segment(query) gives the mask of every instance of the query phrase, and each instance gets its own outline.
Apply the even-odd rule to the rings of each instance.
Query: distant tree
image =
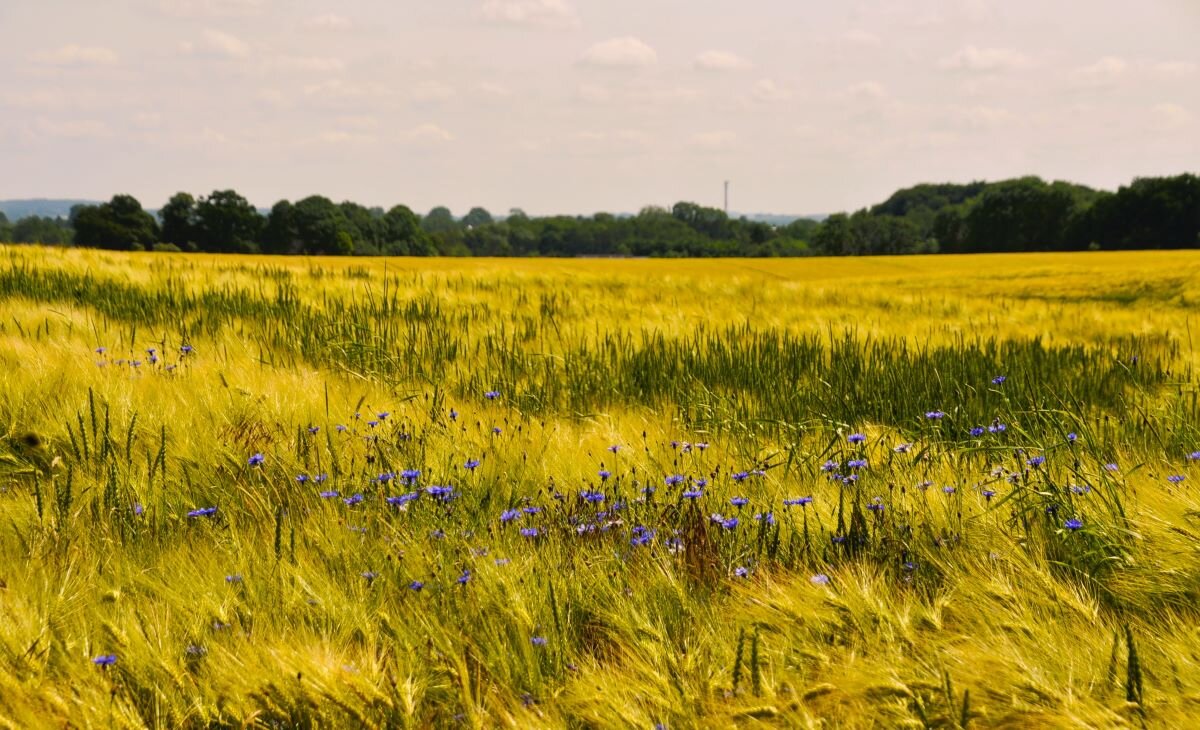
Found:
[[[456,230],[460,227],[447,207],[439,206],[432,209],[421,221],[421,225],[424,230],[429,233],[446,233]]]
[[[6,215],[0,210],[0,243],[8,243],[12,242],[12,227]]]
[[[398,205],[385,212],[382,220],[384,232],[384,253],[389,255],[408,256],[427,256],[436,254],[436,249],[428,234],[422,229],[420,219],[408,206]]]
[[[159,233],[157,224],[153,216],[143,210],[136,198],[128,195],[116,195],[107,203],[95,206],[85,206],[77,211],[74,218],[75,241],[78,245],[120,250],[144,250],[157,242]]]
[[[476,227],[494,223],[493,216],[485,209],[481,207],[473,207],[462,220],[462,224],[468,227]]]
[[[258,242],[265,223],[255,208],[243,197],[233,190],[215,191],[207,197],[202,197],[195,205],[195,240],[200,249],[205,251],[235,253],[249,253],[258,251]]]
[[[196,200],[191,194],[184,192],[179,192],[172,196],[159,212],[162,230],[162,240],[184,249],[195,244],[196,238]]]
[[[32,243],[54,245],[68,244],[72,241],[73,233],[66,219],[36,216],[26,216],[12,224],[9,233],[12,241],[20,243]]]
[[[354,241],[349,222],[340,208],[327,198],[320,196],[311,196],[295,203],[291,212],[294,230],[302,252],[309,254],[350,254],[354,252]]]
[[[260,241],[262,251],[271,254],[292,254],[300,251],[301,244],[295,223],[294,207],[288,200],[280,200],[272,207],[268,215]]]

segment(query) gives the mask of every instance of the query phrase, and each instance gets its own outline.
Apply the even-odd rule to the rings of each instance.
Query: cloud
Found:
[[[511,90],[506,86],[493,82],[480,82],[478,86],[479,91],[486,95],[494,97],[507,97],[512,94]]]
[[[267,4],[268,0],[158,0],[157,6],[160,11],[170,15],[182,17],[209,17],[213,18],[244,17],[260,13]]]
[[[44,136],[68,139],[97,139],[110,137],[112,132],[108,125],[102,121],[91,119],[65,120],[52,120],[44,118],[39,118],[35,125],[38,132]]]
[[[238,59],[247,57],[251,51],[249,45],[236,36],[225,32],[212,29],[206,29],[198,43],[185,42],[180,45],[180,50],[184,53],[189,55],[193,54],[230,59]]]
[[[853,44],[874,46],[880,44],[880,39],[877,35],[861,29],[853,29],[842,35],[843,41]]]
[[[1165,61],[1151,64],[1151,71],[1158,75],[1171,78],[1177,78],[1189,76],[1197,72],[1198,68],[1197,63],[1173,61]]]
[[[1107,56],[1091,64],[1073,70],[1070,74],[1071,79],[1078,84],[1093,86],[1100,86],[1114,83],[1126,73],[1130,66],[1128,62],[1121,58],[1113,56]]]
[[[939,65],[943,69],[982,73],[1017,70],[1029,67],[1032,63],[1029,57],[1013,49],[999,48],[981,48],[969,45],[940,60]]]
[[[867,81],[850,85],[841,95],[852,100],[863,101],[878,101],[886,98],[887,94],[885,89],[880,83],[873,81]]]
[[[752,94],[756,100],[767,102],[780,102],[788,100],[792,97],[791,91],[780,86],[770,79],[762,79],[755,83],[752,90]]]
[[[52,51],[39,54],[33,57],[35,61],[49,65],[78,67],[93,66],[106,66],[115,64],[118,60],[118,56],[113,50],[103,47],[87,47],[74,44],[69,44]]]
[[[727,51],[710,50],[700,54],[695,59],[693,63],[694,68],[704,71],[733,71],[749,69],[754,66],[750,61],[735,54]]]
[[[347,115],[340,116],[335,120],[339,127],[348,128],[359,130],[372,130],[378,128],[380,124],[378,117],[370,115]]]
[[[689,146],[708,151],[723,151],[731,149],[736,145],[738,138],[735,133],[728,131],[711,131],[713,132],[698,133],[691,136],[688,141]]]
[[[626,36],[603,41],[592,45],[582,56],[581,63],[588,66],[610,68],[632,68],[653,66],[657,61],[657,54],[654,49],[642,41],[632,36]]]
[[[580,26],[579,19],[574,9],[563,0],[485,0],[479,10],[480,16],[486,21],[493,24],[533,28],[572,28]]]
[[[438,144],[448,142],[454,140],[454,135],[445,129],[433,123],[426,123],[406,131],[401,135],[405,141],[416,144]]]
[[[303,25],[311,29],[329,31],[343,31],[351,29],[353,25],[351,21],[343,16],[332,13],[325,13],[308,18]]]
[[[345,62],[337,58],[328,57],[280,56],[272,59],[266,64],[271,70],[292,71],[307,73],[336,73],[345,70]]]
[[[1180,105],[1173,103],[1162,103],[1150,108],[1150,119],[1152,128],[1161,132],[1173,132],[1191,126],[1195,118],[1187,109]]]
[[[1017,122],[1017,118],[1012,113],[1005,109],[983,105],[973,105],[975,106],[955,107],[950,109],[949,118],[956,125],[967,129],[978,130],[991,129],[1002,126],[1009,126]]]
[[[415,102],[424,103],[443,102],[455,97],[457,93],[455,88],[437,81],[426,81],[418,84],[411,89],[410,96]]]

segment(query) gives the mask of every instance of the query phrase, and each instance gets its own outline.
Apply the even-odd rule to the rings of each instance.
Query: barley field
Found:
[[[1200,308],[1200,255],[1190,252],[779,260],[583,260],[325,259],[118,253],[0,246],[0,725],[7,727],[457,727],[570,728],[881,727],[1189,727],[1200,714],[1200,423],[1192,317]]]

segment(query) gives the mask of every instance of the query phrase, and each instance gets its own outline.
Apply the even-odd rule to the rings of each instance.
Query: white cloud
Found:
[[[860,45],[870,45],[872,46],[880,44],[880,38],[871,32],[860,29],[853,29],[843,34],[842,38],[845,42]]]
[[[693,65],[696,69],[706,71],[734,71],[752,68],[753,64],[748,60],[731,52],[714,50],[710,50],[700,54],[695,58]]]
[[[728,131],[714,131],[712,132],[699,133],[691,136],[689,140],[689,145],[696,148],[708,151],[722,151],[731,149],[736,145],[738,138],[735,133]]]
[[[162,12],[172,15],[183,17],[211,17],[215,18],[234,17],[242,17],[259,14],[269,0],[158,0],[157,6]]]
[[[973,105],[975,106],[954,107],[949,110],[949,119],[958,126],[975,130],[983,130],[1012,125],[1017,121],[1016,117],[1006,109],[984,105]]]
[[[598,67],[620,68],[647,67],[657,63],[657,54],[653,48],[637,38],[629,36],[610,39],[594,44],[582,55],[581,64]]]
[[[944,69],[986,73],[1017,70],[1029,67],[1032,63],[1029,57],[1014,49],[1000,48],[979,48],[971,44],[940,60],[939,66]]]
[[[433,123],[426,123],[406,131],[402,135],[403,139],[409,142],[417,144],[435,144],[448,142],[454,140],[454,135],[445,129]]]
[[[1151,68],[1152,72],[1158,75],[1171,78],[1177,78],[1189,76],[1197,72],[1198,68],[1197,63],[1174,61],[1152,63]]]
[[[377,117],[370,115],[347,115],[337,117],[336,121],[339,127],[348,128],[359,130],[372,130],[379,127],[380,123]]]
[[[324,57],[280,56],[270,60],[267,65],[271,70],[291,71],[307,73],[336,73],[345,70],[345,62],[338,58]]]
[[[426,103],[441,102],[446,101],[456,96],[457,92],[454,88],[450,86],[437,81],[426,81],[418,84],[411,89],[410,96],[415,102]]]
[[[198,43],[185,42],[180,45],[180,50],[187,55],[195,54],[232,59],[238,59],[247,57],[251,51],[249,45],[236,36],[225,32],[212,29],[206,29]]]
[[[117,54],[111,49],[103,47],[87,47],[74,44],[69,44],[52,51],[39,54],[33,57],[35,61],[51,65],[62,66],[104,66],[116,64],[118,58]]]
[[[1084,85],[1098,86],[1114,83],[1125,74],[1131,64],[1121,58],[1113,56],[1106,56],[1091,64],[1070,71],[1070,77],[1074,82]]]
[[[1195,118],[1192,113],[1182,106],[1174,103],[1162,103],[1150,108],[1150,115],[1151,125],[1154,130],[1162,132],[1173,132],[1191,126]]]
[[[843,92],[843,96],[851,99],[860,101],[867,100],[877,101],[883,99],[887,96],[885,88],[879,83],[874,81],[865,81],[850,86]]]
[[[765,102],[780,102],[788,100],[792,97],[791,91],[780,86],[770,79],[763,79],[756,82],[752,90],[752,93],[755,99]]]
[[[507,86],[493,82],[481,82],[478,86],[479,90],[484,94],[495,97],[505,97],[510,96],[512,92]]]
[[[156,129],[163,126],[164,118],[162,114],[155,112],[141,112],[133,115],[130,120],[134,127],[144,130]]]
[[[343,144],[368,144],[377,141],[374,135],[353,132],[349,132],[342,130],[331,130],[317,135],[316,141],[321,143],[338,145]]]
[[[479,14],[485,21],[496,24],[524,27],[541,28],[573,28],[579,26],[579,19],[574,9],[563,0],[485,0],[479,10]]]
[[[45,136],[68,139],[94,139],[111,137],[112,131],[108,125],[102,121],[91,119],[65,120],[52,120],[44,118],[39,118],[36,123],[36,128],[39,133]]]
[[[343,31],[351,29],[353,25],[351,21],[343,16],[332,13],[325,13],[308,18],[305,22],[305,26],[311,29],[329,31]]]

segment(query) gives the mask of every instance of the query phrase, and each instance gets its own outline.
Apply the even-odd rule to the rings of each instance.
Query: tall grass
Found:
[[[1194,258],[996,257],[995,273],[959,271],[957,258],[909,275],[883,261],[786,263],[777,272],[730,275],[730,263],[503,263],[351,264],[212,257],[160,257],[8,248],[0,265],[0,506],[0,547],[10,559],[0,571],[0,719],[13,726],[294,727],[357,726],[677,727],[786,726],[1185,725],[1197,699],[1198,504],[1191,486],[1198,414],[1183,271]],[[1049,281],[1061,281],[1059,306],[1105,327],[1061,327],[1028,301]],[[1122,272],[1086,291],[1071,288],[1087,266]],[[1036,282],[1014,289],[1008,273],[1037,265]]]

